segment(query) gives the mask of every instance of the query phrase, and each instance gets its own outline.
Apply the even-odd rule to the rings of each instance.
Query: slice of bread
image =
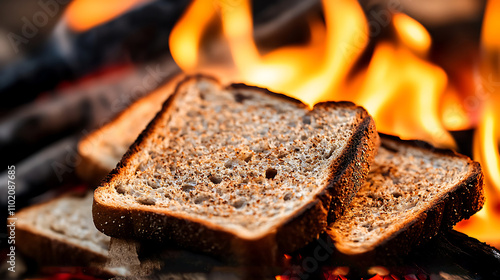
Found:
[[[198,76],[187,79],[179,84],[175,92],[164,104],[162,109],[134,143],[118,165],[108,176],[94,194],[93,216],[96,227],[107,235],[120,238],[156,239],[162,241],[171,240],[184,247],[223,256],[233,254],[250,255],[264,248],[273,248],[272,252],[291,251],[301,247],[325,230],[328,219],[333,220],[341,214],[365,179],[377,148],[378,139],[373,120],[364,109],[348,102],[330,102],[317,104],[312,111],[297,100],[262,89],[243,85],[232,85],[224,90],[214,79]]]
[[[77,167],[76,171],[79,176],[86,181],[94,185],[98,184],[116,165],[129,147],[150,121],[161,108],[163,103],[174,90],[177,83],[183,79],[185,75],[178,75],[169,80],[168,82],[158,89],[143,97],[132,104],[110,122],[82,138],[78,145],[78,151],[82,161]]]
[[[367,180],[363,185],[344,214],[327,231],[334,241],[337,249],[342,253],[350,255],[384,255],[407,252],[410,248],[434,236],[440,231],[448,230],[460,220],[468,218],[481,209],[484,203],[483,186],[483,177],[479,163],[472,161],[467,157],[447,150],[437,149],[421,141],[403,141],[398,138],[382,135],[380,148]]]
[[[23,242],[17,242],[16,245],[22,253],[34,259],[43,264],[54,265],[63,265],[86,266],[104,264],[107,259],[109,242],[110,238],[97,230],[93,224],[91,211],[93,191],[86,194],[74,193],[62,196],[44,203],[25,208],[16,214],[17,221],[16,230],[16,239]]]
[[[26,208],[16,214],[17,221],[16,228],[17,247],[23,254],[35,260],[42,265],[69,266],[82,267],[85,273],[102,277],[117,276],[132,276],[147,275],[160,267],[159,260],[151,259],[145,259],[140,261],[135,250],[135,243],[122,240],[112,239],[96,229],[93,223],[92,212],[93,191],[84,192],[72,192],[53,199],[49,201]],[[127,251],[127,247],[132,247]]]

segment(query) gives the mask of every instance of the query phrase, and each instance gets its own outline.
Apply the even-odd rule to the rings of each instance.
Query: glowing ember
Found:
[[[79,31],[85,31],[91,28],[104,23],[120,15],[139,3],[147,1],[145,0],[108,0],[104,1],[90,0],[74,0],[67,8],[65,12],[66,21],[72,30]]]

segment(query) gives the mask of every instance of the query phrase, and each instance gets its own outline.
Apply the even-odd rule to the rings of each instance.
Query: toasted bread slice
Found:
[[[84,192],[71,192],[46,202],[23,209],[17,215],[16,236],[20,242],[15,244],[23,254],[35,260],[42,265],[71,266],[81,267],[86,273],[102,277],[119,276],[132,276],[147,275],[159,267],[159,261],[147,259],[139,261],[132,242],[113,239],[97,230],[93,224],[92,213],[93,190]],[[127,245],[133,249],[127,252]]]
[[[120,238],[154,239],[162,241],[171,240],[182,246],[216,255],[251,254],[263,248],[274,248],[273,252],[292,251],[312,240],[327,227],[327,219],[333,220],[344,210],[366,177],[378,145],[378,139],[373,120],[364,109],[348,102],[330,102],[318,104],[311,110],[297,100],[259,88],[237,85],[224,89],[214,79],[197,76],[181,81],[176,91],[165,103],[162,109],[134,143],[118,165],[108,176],[94,194],[93,216],[96,227],[107,235]]]
[[[339,252],[350,255],[391,254],[407,252],[410,248],[434,236],[441,231],[448,230],[460,220],[468,218],[481,209],[484,203],[483,186],[483,177],[479,163],[472,161],[467,157],[448,150],[437,149],[421,141],[403,141],[395,137],[382,135],[380,148],[367,180],[363,185],[344,214],[327,230]]]
[[[73,193],[65,195],[47,202],[26,208],[17,213],[16,238],[23,241],[15,244],[21,252],[43,264],[54,265],[63,265],[86,266],[104,264],[107,259],[109,242],[110,238],[97,230],[93,224],[91,211],[93,191],[86,194]]]

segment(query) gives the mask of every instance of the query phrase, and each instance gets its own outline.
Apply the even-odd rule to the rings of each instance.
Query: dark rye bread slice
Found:
[[[431,238],[441,231],[448,230],[458,222],[469,217],[481,209],[484,203],[483,178],[480,165],[467,157],[448,150],[437,149],[422,141],[404,141],[392,136],[381,135],[381,145],[367,180],[363,185],[343,215],[327,231],[334,241],[337,249],[342,253],[366,259],[368,255],[379,255],[401,254],[407,252],[413,247]]]
[[[373,120],[364,109],[348,102],[317,104],[312,111],[297,100],[259,88],[237,85],[224,89],[213,79],[197,76],[181,81],[176,91],[165,103],[161,110],[94,194],[93,216],[96,227],[105,234],[120,238],[154,239],[162,241],[172,241],[184,247],[225,257],[232,254],[250,255],[264,248],[282,251],[292,251],[303,246],[325,230],[328,219],[334,220],[346,207],[366,177],[378,145],[378,139]]]

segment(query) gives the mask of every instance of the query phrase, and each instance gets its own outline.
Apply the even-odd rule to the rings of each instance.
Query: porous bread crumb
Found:
[[[393,234],[413,221],[416,216],[426,210],[450,191],[462,180],[468,175],[468,159],[439,153],[406,144],[399,144],[385,138],[366,181],[358,192],[343,216],[334,223],[330,229],[332,235],[338,248],[345,253],[359,253],[370,250]]]
[[[142,206],[155,210],[207,220],[224,227],[240,230],[252,231],[270,227],[310,201],[328,182],[328,177],[331,173],[330,166],[341,154],[359,122],[361,110],[340,106],[321,106],[310,112],[304,105],[263,94],[253,90],[221,90],[212,83],[200,80],[181,92],[172,107],[172,115],[164,114],[152,135],[148,135],[137,152],[132,154],[128,162],[110,182],[114,187],[101,197],[104,203],[127,208]]]
[[[107,255],[110,238],[96,229],[93,223],[91,210],[93,196],[91,191],[85,197],[71,196],[66,196],[61,199],[56,199],[42,206],[37,208],[37,211],[31,211],[29,215],[25,215],[22,222],[42,232],[47,236],[54,236],[69,243],[75,244],[75,246],[83,247],[99,253],[102,255]]]

